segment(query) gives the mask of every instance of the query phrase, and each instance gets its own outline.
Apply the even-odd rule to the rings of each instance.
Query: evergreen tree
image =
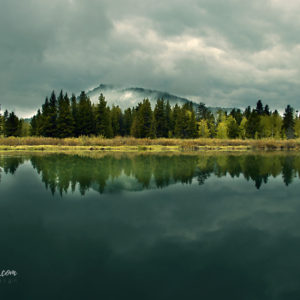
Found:
[[[132,112],[131,108],[127,108],[124,112],[123,125],[123,132],[125,136],[129,136],[130,135],[130,131],[132,124]]]
[[[111,110],[111,118],[112,130],[112,134],[114,137],[123,135],[123,117],[122,112],[119,106],[114,106],[114,104]]]
[[[263,105],[261,100],[258,100],[256,107],[256,111],[259,116],[260,116],[264,114],[264,110]]]
[[[44,103],[42,106],[42,110],[41,125],[41,135],[47,137],[49,137],[51,133],[50,122],[50,106],[49,101],[47,96]]]
[[[43,118],[40,109],[39,109],[37,113],[31,120],[30,125],[31,125],[30,130],[30,135],[35,136],[42,136],[43,134]]]
[[[189,113],[189,119],[187,133],[187,137],[190,138],[194,138],[198,137],[198,133],[197,126],[196,116],[194,110],[190,111],[188,111]]]
[[[155,123],[156,137],[160,138],[161,137],[167,137],[168,135],[168,131],[166,114],[165,103],[163,99],[158,99],[156,105],[155,104],[154,115]]]
[[[209,110],[204,103],[200,102],[201,103],[197,106],[196,115],[197,117],[197,121],[203,120],[207,120],[208,118]]]
[[[176,120],[174,132],[175,136],[179,138],[189,138],[190,136],[190,124],[191,112],[188,110],[183,106],[183,107],[179,109],[178,114]]]
[[[242,120],[243,116],[243,115],[240,109],[234,109],[230,112],[230,116],[231,116],[235,119],[238,126],[239,126]]]
[[[260,116],[257,111],[257,108],[256,110],[252,110],[252,111],[248,119],[246,126],[246,137],[251,138],[255,138],[260,132]]]
[[[145,99],[144,98],[143,103],[139,103],[133,115],[133,120],[131,129],[131,133],[134,137],[141,138],[154,138],[155,136],[155,130],[154,126],[155,126],[153,113],[149,99]]]
[[[36,131],[37,133],[37,117],[38,116],[34,115],[31,120],[30,124],[31,126],[30,135],[33,136],[37,136]]]
[[[74,136],[74,119],[73,119],[71,107],[69,98],[67,94],[63,96],[61,91],[61,93],[58,100],[58,116],[57,121],[58,137],[63,138],[70,137]]]
[[[90,100],[86,95],[84,91],[82,91],[79,98],[78,109],[78,114],[77,118],[78,122],[78,134],[81,135],[89,136],[90,135],[95,134],[95,124],[93,110],[92,105]]]
[[[177,103],[176,103],[174,107],[173,106],[172,115],[172,134],[173,136],[177,136],[177,132],[175,134],[175,131],[177,131],[176,125],[178,123],[178,119],[181,112],[181,110]]]
[[[50,97],[49,103],[48,128],[47,136],[52,137],[56,137],[58,136],[57,127],[57,101],[56,96],[54,91],[53,91]]]
[[[251,114],[251,107],[249,106],[245,109],[244,113],[244,117],[245,115],[246,119],[250,119],[249,118]]]
[[[99,97],[99,102],[97,107],[96,120],[96,131],[97,135],[101,135],[107,138],[111,138],[113,136],[113,132],[111,120],[111,116],[109,108],[107,107],[107,103],[102,93],[101,93]]]
[[[166,136],[171,137],[172,137],[172,132],[174,128],[173,123],[173,121],[172,110],[168,99],[166,104],[165,111],[166,123],[168,135]]]
[[[294,127],[295,123],[294,118],[294,112],[293,108],[289,105],[286,106],[288,107],[286,107],[283,119],[283,123],[282,128],[284,132],[284,133],[288,139],[294,138]]]
[[[12,136],[16,136],[14,137],[20,136],[21,124],[21,123],[18,118],[15,114],[14,112],[9,113],[9,115],[8,112],[5,114],[9,116],[5,119],[4,126],[4,135],[7,137]]]
[[[264,112],[263,114],[269,116],[271,115],[271,113],[268,105],[265,105]]]
[[[72,116],[74,123],[74,129],[73,133],[75,137],[78,137],[79,135],[79,128],[78,111],[78,105],[76,97],[74,94],[72,94],[71,99],[71,108]]]

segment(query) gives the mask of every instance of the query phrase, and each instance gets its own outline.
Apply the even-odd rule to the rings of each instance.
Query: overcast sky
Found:
[[[28,0],[0,0],[0,84],[2,108],[7,108],[27,117],[40,106],[52,89],[77,93],[102,83],[143,87],[167,91],[174,94],[200,100],[210,105],[243,107],[248,104],[254,105],[260,98],[272,108],[282,108],[289,104],[299,110],[300,88],[300,0],[161,0]]]

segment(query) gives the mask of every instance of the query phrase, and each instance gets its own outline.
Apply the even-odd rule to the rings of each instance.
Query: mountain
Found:
[[[181,97],[165,92],[137,87],[119,87],[112,85],[99,84],[99,86],[87,92],[87,94],[90,98],[93,103],[97,103],[99,95],[102,93],[105,97],[109,105],[117,105],[123,109],[136,106],[140,102],[147,97],[150,101],[153,108],[158,98],[162,98],[169,101],[171,106],[174,106],[176,103],[180,105],[191,102],[196,107],[198,103],[196,103],[186,98]],[[214,114],[220,109],[231,112],[232,108],[208,107]]]

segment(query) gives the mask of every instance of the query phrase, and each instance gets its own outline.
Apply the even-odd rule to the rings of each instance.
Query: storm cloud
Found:
[[[1,95],[0,102],[3,108],[14,110],[20,115],[29,116],[41,105],[44,99],[53,89],[76,93],[93,87],[101,83],[142,87],[165,91],[206,103],[211,106],[244,107],[249,104],[253,106],[259,98],[272,107],[282,109],[288,104],[298,108],[298,98],[300,94],[300,48],[299,21],[300,5],[299,0],[255,0],[251,1],[233,0],[172,0],[156,1],[144,0],[140,1],[126,0],[42,0],[0,0],[1,7],[0,14],[0,85]]]

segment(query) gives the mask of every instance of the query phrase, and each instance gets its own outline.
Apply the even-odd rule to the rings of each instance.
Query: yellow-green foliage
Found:
[[[260,120],[261,136],[263,138],[273,137],[272,136],[272,121],[270,116],[266,115],[262,116],[261,116]]]
[[[200,120],[198,123],[198,131],[199,137],[203,138],[207,138],[210,137],[210,131],[208,127],[207,122],[206,120]]]
[[[228,137],[228,126],[226,120],[224,121],[222,121],[218,124],[217,129],[217,138],[220,139],[227,139]]]
[[[300,118],[296,118],[295,123],[294,129],[295,131],[295,135],[298,139],[300,136]]]
[[[274,138],[278,139],[282,137],[282,133],[281,133],[283,121],[281,116],[278,114],[273,114],[271,117],[271,130],[272,132],[271,137]]]
[[[243,117],[239,127],[239,134],[240,138],[245,139],[246,137],[246,130],[247,118],[245,117]]]

